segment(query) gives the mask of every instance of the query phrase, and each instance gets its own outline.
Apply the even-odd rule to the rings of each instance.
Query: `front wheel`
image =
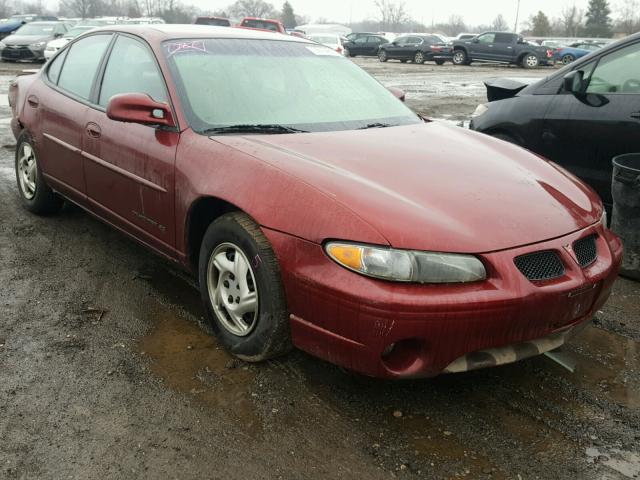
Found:
[[[388,57],[386,52],[385,50],[381,50],[378,54],[378,58],[380,62],[384,62],[383,63],[388,61]]]
[[[467,63],[468,61],[466,52],[463,50],[455,50],[453,56],[452,61],[454,65],[463,65]]]
[[[201,245],[199,261],[199,285],[208,321],[223,345],[235,356],[245,361],[258,362],[284,354],[291,349],[290,332],[286,301],[278,262],[270,244],[258,225],[246,214],[239,212],[231,212],[217,219],[208,227]]]
[[[18,189],[22,203],[26,209],[33,213],[40,215],[47,215],[56,213],[63,207],[63,199],[58,195],[46,184],[39,165],[36,151],[33,145],[33,141],[28,134],[23,133],[19,138],[17,143],[15,157],[15,167]]]
[[[424,64],[425,60],[426,60],[425,57],[424,53],[420,51],[419,51],[415,53],[414,58],[413,60],[415,64]]]
[[[528,55],[527,55],[523,58],[522,63],[523,67],[529,69],[538,67],[539,63],[539,61],[538,57],[534,54],[530,54]]]

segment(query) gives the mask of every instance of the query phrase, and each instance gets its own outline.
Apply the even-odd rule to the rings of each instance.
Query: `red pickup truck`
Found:
[[[286,34],[285,26],[278,20],[257,18],[253,17],[245,17],[239,25],[239,28],[242,28],[255,30],[268,31]]]

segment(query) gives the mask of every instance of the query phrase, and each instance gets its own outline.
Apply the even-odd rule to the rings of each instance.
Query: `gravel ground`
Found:
[[[162,260],[73,206],[67,206],[59,216],[39,219],[19,207],[13,167],[15,141],[8,130],[7,69],[21,67],[1,65],[0,74],[0,389],[0,478],[40,479],[79,478],[238,478],[372,478],[620,479],[640,477],[640,285],[620,278],[611,299],[590,327],[565,348],[579,363],[573,375],[543,356],[505,367],[420,381],[388,382],[357,377],[299,352],[262,365],[247,365],[231,359],[201,325],[202,313],[193,283]],[[462,121],[483,97],[482,80],[493,76],[514,76],[532,73],[506,67],[430,67],[355,59],[384,83],[406,89],[409,105],[434,117]]]

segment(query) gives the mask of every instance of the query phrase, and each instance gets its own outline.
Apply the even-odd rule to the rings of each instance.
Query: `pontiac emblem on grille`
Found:
[[[563,248],[575,262],[579,264],[579,262],[571,244],[567,244],[562,246]]]

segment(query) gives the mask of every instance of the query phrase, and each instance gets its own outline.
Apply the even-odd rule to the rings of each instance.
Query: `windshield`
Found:
[[[333,36],[312,35],[308,37],[308,38],[316,42],[324,44],[338,44],[340,43],[337,37]]]
[[[34,35],[32,36],[38,35],[43,36],[52,35],[54,30],[54,25],[41,25],[27,24],[20,28],[16,33],[20,35]]]
[[[287,41],[235,39],[209,39],[172,41],[164,42],[163,48],[192,128],[201,133],[220,127],[236,125],[278,125],[304,131],[331,131],[364,128],[371,126],[391,126],[422,122],[414,113],[362,69],[330,48],[315,44]]]

